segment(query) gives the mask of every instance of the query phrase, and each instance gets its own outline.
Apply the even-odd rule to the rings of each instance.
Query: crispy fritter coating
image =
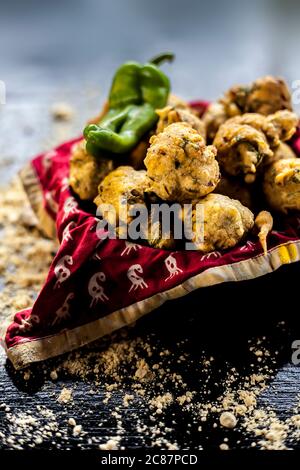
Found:
[[[220,101],[224,105],[226,113],[228,117],[246,113],[257,113],[265,115],[273,114],[277,111],[286,109],[292,111],[291,96],[286,83],[283,79],[271,76],[266,76],[257,79],[249,86],[235,86],[228,90],[224,96]]]
[[[161,133],[150,138],[150,145],[144,162],[147,169],[147,173],[151,181],[151,186],[150,190],[163,200],[168,201],[190,201],[206,195],[215,189],[220,177],[219,167],[215,158],[216,154],[216,149],[212,146],[206,146],[203,137],[199,134],[186,123],[174,123],[169,126]]]
[[[149,218],[148,231],[148,238],[147,240],[149,245],[155,248],[170,250],[175,249],[176,245],[176,242],[174,238],[172,233],[169,234],[169,237],[165,236],[164,238],[162,235],[162,228],[160,223],[159,222],[155,224],[151,225],[151,218]]]
[[[197,230],[196,219],[196,210],[193,211],[193,231],[195,235],[194,241],[196,249],[204,253],[231,248],[237,245],[242,239],[252,228],[254,224],[254,217],[252,212],[238,201],[219,194],[211,193],[199,201],[203,207],[203,219],[204,217],[203,232]]]
[[[283,110],[267,116],[255,113],[247,113],[231,119],[230,122],[238,123],[238,124],[251,126],[258,130],[262,131],[266,136],[269,144],[272,149],[276,148],[280,143],[280,141],[288,141],[293,135],[295,133],[298,122],[298,116],[294,113],[287,110]]]
[[[95,157],[86,152],[86,148],[85,141],[83,140],[74,146],[70,160],[70,175],[69,184],[77,195],[83,200],[93,200],[98,193],[98,186],[100,182],[108,173],[114,169],[114,164],[113,160],[103,157]]]
[[[272,157],[273,153],[269,145],[265,134],[251,126],[246,124],[242,125],[233,121],[236,118],[232,118],[222,125],[218,131],[213,143],[217,149],[217,158],[221,167],[227,174],[235,176],[242,174],[246,182],[254,182],[257,167],[261,162],[263,158]]]
[[[283,79],[277,77],[265,76],[256,80],[248,86],[235,86],[229,89],[219,101],[210,105],[203,117],[207,130],[207,136],[209,143],[213,140],[220,126],[229,118],[247,113],[258,113],[266,116],[274,113],[280,110],[292,110],[291,97],[287,85]]]
[[[271,161],[274,154],[273,150],[278,147],[281,141],[289,139],[295,132],[298,121],[296,114],[284,110],[268,116],[264,116],[260,114],[250,113],[235,117],[226,121],[219,129],[213,143],[217,149],[217,158],[221,166],[227,174],[234,175],[243,174],[246,182],[250,183],[254,181],[256,176],[256,169],[262,162],[267,163]]]
[[[283,159],[276,161],[268,167],[264,175],[263,189],[267,201],[271,208],[282,213],[286,213],[289,211],[300,210],[300,159],[294,158],[290,158],[286,159]]]
[[[133,219],[127,214],[124,220],[122,208],[124,208],[125,205],[128,210],[130,205],[139,204],[145,205],[145,198],[144,200],[145,193],[149,186],[149,181],[144,170],[137,171],[129,166],[120,166],[106,176],[99,186],[98,191],[98,195],[94,201],[97,206],[104,204],[110,204],[114,206],[117,216],[124,222],[128,223]]]
[[[190,109],[177,108],[175,107],[167,106],[164,108],[156,111],[159,116],[159,120],[157,125],[156,134],[162,132],[165,128],[171,124],[178,122],[184,122],[190,125],[194,129],[206,140],[206,134],[205,125],[203,121]]]
[[[149,187],[149,182],[145,170],[137,171],[129,166],[121,166],[109,174],[102,182],[99,186],[99,193],[94,202],[98,207],[101,204],[110,204],[114,206],[118,220],[128,224],[135,218],[127,213],[131,206],[137,204],[146,207],[145,200],[145,193]],[[146,227],[148,227],[148,235],[141,226],[142,239],[146,240],[152,247],[163,249],[173,249],[175,246],[175,241],[172,235],[168,238],[162,238],[160,223],[151,233],[151,218],[149,214],[148,223],[146,220]],[[109,222],[113,223],[113,219],[110,214],[104,213]],[[122,233],[123,227],[119,226],[116,232],[118,236]],[[126,203],[126,213],[124,209]],[[120,207],[120,199],[122,205]]]
[[[280,142],[288,141],[292,137],[296,131],[297,126],[299,122],[298,116],[294,113],[290,111],[286,110],[282,110],[274,113],[275,114],[268,115],[267,119],[274,127],[278,135],[279,142],[273,145],[273,147],[278,146]]]
[[[169,102],[173,103],[173,105],[169,105],[162,109],[157,110],[157,114],[159,115],[159,119],[155,133],[157,134],[163,131],[170,124],[178,122],[186,122],[200,134],[206,140],[206,129],[204,123],[188,105],[182,100],[174,95],[170,95]],[[144,168],[144,160],[146,156],[151,134],[148,136],[144,137],[134,149],[133,149],[128,158],[128,163],[138,170]]]
[[[250,186],[244,183],[238,178],[222,174],[221,178],[214,192],[218,194],[224,195],[237,200],[241,202],[245,206],[251,209],[253,205],[252,196],[250,189]]]

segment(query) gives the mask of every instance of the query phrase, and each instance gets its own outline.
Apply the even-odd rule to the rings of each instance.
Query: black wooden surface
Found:
[[[188,365],[184,365],[181,372],[190,389],[198,391],[200,397],[204,378],[199,368],[194,368],[194,362],[198,363],[204,352],[215,357],[213,374],[208,387],[212,399],[220,392],[221,383],[230,367],[239,369],[241,379],[249,373],[253,357],[249,352],[248,339],[266,335],[271,356],[277,349],[280,353],[276,358],[275,376],[267,390],[259,398],[259,405],[270,405],[277,413],[280,418],[287,418],[299,400],[300,382],[300,368],[291,363],[291,341],[299,338],[298,291],[300,263],[283,267],[274,273],[252,281],[223,285],[202,289],[182,299],[168,303],[140,321],[130,332],[131,337],[147,337],[147,341],[159,351],[163,349],[170,350],[169,362],[171,370],[173,365],[178,369],[177,361],[180,354],[187,352],[192,359]],[[143,407],[143,399],[134,400],[127,409],[122,403],[120,390],[112,393],[112,399],[104,405],[105,390],[101,383],[97,386],[94,395],[88,395],[91,385],[65,376],[54,383],[44,376],[41,366],[33,367],[33,377],[28,381],[24,381],[23,373],[15,372],[1,352],[0,385],[0,397],[15,412],[35,410],[38,403],[54,411],[58,421],[64,426],[70,416],[75,417],[87,434],[80,439],[73,438],[70,431],[69,436],[40,444],[38,448],[73,448],[79,447],[86,449],[98,447],[98,443],[117,433],[116,421],[110,414],[119,405],[123,419],[124,433],[122,437],[122,444],[126,449],[151,447],[151,439],[144,438],[136,429],[134,415],[143,416],[143,422],[147,423],[150,412]],[[201,433],[197,432],[198,422],[191,422],[174,403],[164,414],[164,423],[169,423],[173,430],[168,434],[168,441],[176,441],[181,449],[198,449],[200,445],[205,449],[218,449],[225,436],[229,438],[230,448],[250,448],[252,437],[239,430],[224,430],[218,426],[215,430],[210,421],[201,424],[203,429]],[[59,394],[63,385],[74,388],[74,403],[69,406],[61,405],[53,398]],[[8,424],[4,419],[5,413],[0,410],[0,432]],[[175,345],[184,338],[190,339],[180,351]],[[287,322],[284,329],[276,327],[281,320]],[[54,367],[56,360],[52,360],[47,366]],[[296,442],[291,442],[290,447],[297,448]],[[88,441],[91,437],[95,438],[94,442]]]

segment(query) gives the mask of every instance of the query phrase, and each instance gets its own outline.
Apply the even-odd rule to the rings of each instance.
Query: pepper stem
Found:
[[[172,62],[175,58],[175,54],[171,52],[164,52],[166,53],[162,53],[155,56],[149,60],[149,63],[151,63],[155,65],[160,65],[165,62]]]

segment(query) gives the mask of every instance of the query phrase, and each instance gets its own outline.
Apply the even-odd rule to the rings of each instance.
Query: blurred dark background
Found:
[[[171,0],[45,0],[0,0],[0,80],[5,82],[7,91],[6,104],[0,108],[0,157],[6,161],[27,158],[42,148],[51,146],[52,140],[58,141],[80,131],[87,117],[98,109],[107,92],[115,68],[122,62],[130,59],[144,61],[160,51],[170,50],[176,53],[176,63],[165,66],[165,71],[170,75],[174,92],[186,98],[199,98],[215,99],[229,86],[235,83],[246,82],[267,73],[281,75],[286,78],[289,84],[300,78],[298,49],[300,36],[299,20],[300,16],[300,2],[293,0],[254,0],[247,2],[232,0],[223,1]],[[76,112],[72,126],[60,135],[50,132],[46,111],[53,102],[63,100],[73,105]],[[30,134],[30,129],[39,135],[25,142],[21,135],[12,132],[13,123],[17,127],[25,127],[26,135]]]

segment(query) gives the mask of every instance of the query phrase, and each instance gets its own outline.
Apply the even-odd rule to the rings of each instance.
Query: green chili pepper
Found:
[[[124,64],[117,70],[112,83],[109,95],[109,110],[98,124],[90,124],[84,130],[84,135],[86,139],[88,152],[96,156],[100,151],[106,151],[119,154],[128,152],[135,147],[144,134],[150,130],[155,124],[158,118],[155,110],[165,106],[168,98],[170,87],[169,79],[154,63],[147,63],[144,65],[134,62],[129,62]]]

